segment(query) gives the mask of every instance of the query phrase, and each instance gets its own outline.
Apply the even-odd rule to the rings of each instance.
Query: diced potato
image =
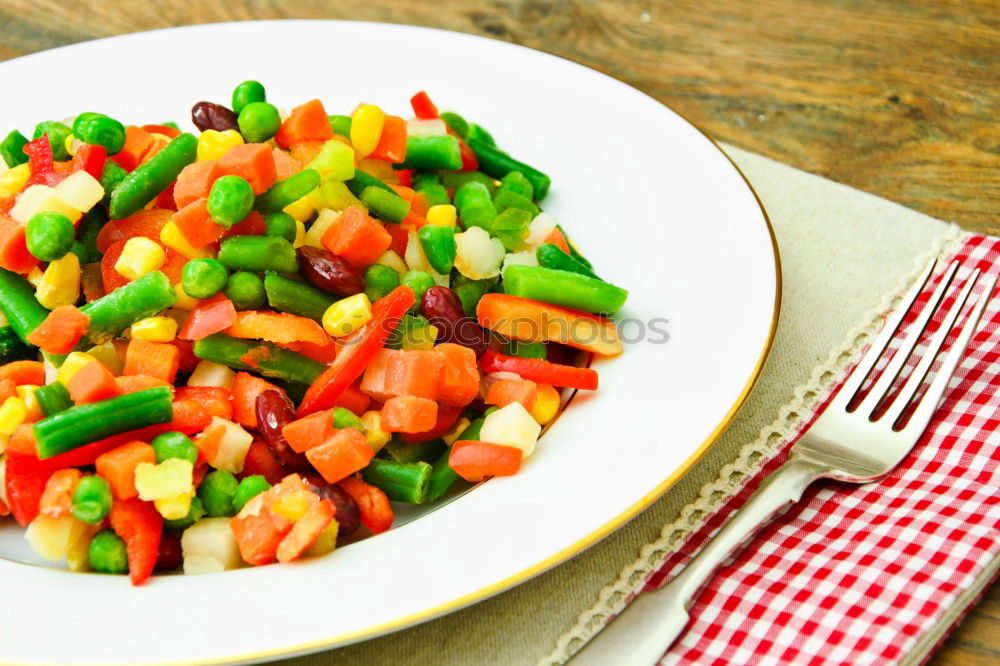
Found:
[[[191,506],[191,502],[195,494],[192,488],[192,491],[169,497],[162,498],[154,500],[154,505],[158,512],[166,519],[171,520],[175,520],[183,518],[188,514]]]
[[[185,557],[183,561],[183,570],[186,575],[193,575],[214,573],[218,573],[226,570],[224,564],[213,557],[195,555],[197,556]]]
[[[544,212],[540,212],[531,222],[528,229],[528,234],[525,241],[529,246],[537,246],[543,244],[548,237],[555,229],[557,225],[556,219],[551,214]]]
[[[486,417],[482,427],[479,439],[482,441],[521,449],[524,457],[529,456],[533,451],[540,433],[541,427],[524,407],[518,402],[513,402]]]
[[[55,518],[40,513],[29,525],[25,533],[25,537],[34,551],[44,559],[55,562],[59,561],[66,557],[73,545],[77,543],[84,531],[86,525],[81,521],[68,514]]]
[[[230,519],[225,517],[203,519],[185,530],[181,539],[185,573],[205,573],[239,568],[242,564],[237,543],[229,523]]]
[[[534,250],[526,250],[521,252],[505,254],[503,264],[503,269],[511,265],[539,266],[536,254]]]
[[[506,251],[500,239],[493,238],[484,230],[478,227],[472,227],[466,231],[455,235],[457,253],[454,267],[465,277],[476,280],[499,276],[501,267]]]
[[[100,529],[100,525],[90,525],[86,523],[82,523],[84,527],[83,531],[77,540],[70,548],[66,556],[68,566],[71,571],[81,572],[90,570],[89,551],[89,547],[91,539]]]
[[[391,250],[387,250],[376,260],[376,264],[384,265],[390,267],[402,276],[408,271],[406,264],[400,256],[395,252]]]
[[[81,211],[88,211],[104,197],[104,190],[98,181],[89,173],[81,170],[70,175],[54,187],[54,194],[69,206]]]
[[[235,372],[226,366],[208,361],[201,360],[197,365],[188,380],[187,385],[195,387],[221,387],[231,391],[235,377]]]
[[[177,458],[170,458],[160,463],[155,464],[146,462],[139,463],[135,469],[135,486],[140,498],[145,501],[151,501],[172,498],[193,492],[193,465],[190,461]]]
[[[43,212],[51,212],[63,214],[74,223],[82,217],[82,212],[61,200],[56,194],[54,189],[46,185],[37,184],[29,187],[20,194],[16,203],[10,211],[10,217],[19,222],[26,224],[35,214]]]
[[[214,456],[207,461],[214,467],[218,469],[226,469],[236,474],[242,472],[245,459],[253,438],[244,428],[233,422],[213,416],[209,429],[220,425],[226,428]]]

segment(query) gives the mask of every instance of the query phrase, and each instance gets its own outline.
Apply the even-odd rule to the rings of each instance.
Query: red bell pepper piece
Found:
[[[129,566],[129,576],[133,585],[139,585],[149,578],[153,571],[157,560],[163,528],[163,519],[152,503],[143,501],[137,498],[132,498],[127,500],[115,500],[110,515],[111,528],[125,541]]]
[[[104,146],[85,144],[78,147],[76,154],[73,157],[73,171],[85,171],[99,181],[107,160],[107,154]]]
[[[353,497],[361,511],[361,522],[375,534],[383,532],[390,528],[394,519],[394,515],[388,499],[384,492],[378,488],[367,483],[356,476],[342,479],[337,485]]]
[[[415,114],[417,118],[424,119],[434,119],[440,117],[438,110],[425,91],[420,91],[411,98],[410,102]]]
[[[48,183],[48,175],[54,173],[54,163],[53,154],[46,133],[43,136],[29,142],[23,147],[23,151],[29,158],[29,165],[31,174],[25,186]]]
[[[455,137],[459,141],[460,153],[462,164],[461,171],[473,171],[478,170],[478,160],[474,152],[468,144],[453,130],[449,127],[446,128],[448,134]]]
[[[591,390],[598,389],[598,373],[592,369],[558,364],[535,358],[525,358],[508,356],[487,350],[479,360],[480,368],[484,374],[496,372],[510,372],[518,374],[524,379],[555,386]]]
[[[412,289],[406,286],[400,286],[373,304],[371,321],[346,339],[343,348],[331,366],[316,379],[306,392],[298,411],[299,416],[304,416],[320,410],[333,407],[344,390],[362,375],[370,360],[384,345],[404,314],[415,303],[415,295]]]
[[[412,187],[412,178],[413,170],[407,169],[402,169],[394,171],[397,177],[401,186],[408,187]]]
[[[221,294],[203,301],[192,311],[178,335],[179,338],[189,340],[198,340],[228,328],[237,320],[237,314],[235,308],[231,301]]]
[[[39,514],[39,503],[48,479],[57,468],[39,461],[35,452],[34,439],[30,425],[22,425],[11,435],[6,451],[6,467],[4,476],[5,492],[9,508],[15,519],[22,526],[26,526]]]

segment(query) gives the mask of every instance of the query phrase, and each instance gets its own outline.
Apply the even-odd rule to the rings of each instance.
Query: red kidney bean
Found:
[[[295,250],[299,259],[300,271],[308,282],[319,289],[343,296],[350,296],[364,291],[364,281],[362,276],[344,259],[325,250],[309,246],[303,246]]]
[[[178,536],[168,531],[163,531],[161,536],[157,558],[155,566],[156,570],[165,571],[175,570],[181,567],[183,563],[183,559],[181,542]]]
[[[268,389],[258,396],[255,405],[255,411],[259,429],[269,449],[279,462],[293,472],[308,473],[314,470],[304,454],[296,452],[292,449],[282,433],[282,427],[296,418],[294,406],[284,392],[274,389]]]
[[[438,330],[437,343],[451,342],[473,349],[478,357],[487,350],[489,338],[487,332],[478,325],[475,320],[465,314],[461,301],[457,294],[449,288],[434,285],[424,292],[421,302],[421,312]]]
[[[319,496],[332,502],[335,509],[335,518],[338,523],[338,536],[350,534],[357,530],[360,525],[361,517],[360,509],[354,498],[336,484],[330,484],[321,477],[316,475],[309,475],[305,481],[316,491]]]
[[[204,131],[209,129],[219,131],[238,130],[237,115],[231,110],[221,105],[205,101],[201,101],[194,104],[191,113],[192,121],[199,130]]]

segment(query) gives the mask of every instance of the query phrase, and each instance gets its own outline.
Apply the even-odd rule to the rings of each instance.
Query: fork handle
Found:
[[[794,456],[767,477],[739,511],[734,515],[677,576],[659,590],[643,594],[628,607],[630,614],[620,616],[597,635],[573,660],[574,666],[609,664],[646,666],[657,663],[685,628],[689,620],[688,611],[697,595],[719,567],[751,536],[772,517],[787,506],[798,502],[806,488],[817,479],[827,476],[831,468]]]

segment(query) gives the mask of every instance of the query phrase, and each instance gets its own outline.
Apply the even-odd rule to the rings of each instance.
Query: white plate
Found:
[[[622,333],[635,338],[639,321],[664,318],[670,341],[656,345],[653,330],[614,361],[600,361],[601,391],[577,397],[517,476],[491,481],[422,518],[322,559],[200,576],[159,577],[136,589],[123,577],[77,574],[0,559],[0,661],[5,663],[208,664],[263,660],[343,645],[424,621],[505,590],[582,551],[639,512],[679,478],[723,431],[756,379],[773,335],[779,297],[778,258],[765,214],[741,174],[701,132],[648,96],[616,80],[557,57],[496,41],[461,34],[385,24],[288,21],[210,25],[130,35],[61,48],[0,64],[0,89],[7,91],[1,126],[30,132],[36,122],[98,109],[127,122],[187,121],[191,103],[203,99],[227,103],[234,84],[252,77],[265,83],[270,101],[287,108],[319,96],[330,113],[349,113],[362,99],[409,116],[408,97],[418,90],[488,128],[505,150],[552,175],[553,187],[543,206],[557,217],[604,277],[631,290]]]

